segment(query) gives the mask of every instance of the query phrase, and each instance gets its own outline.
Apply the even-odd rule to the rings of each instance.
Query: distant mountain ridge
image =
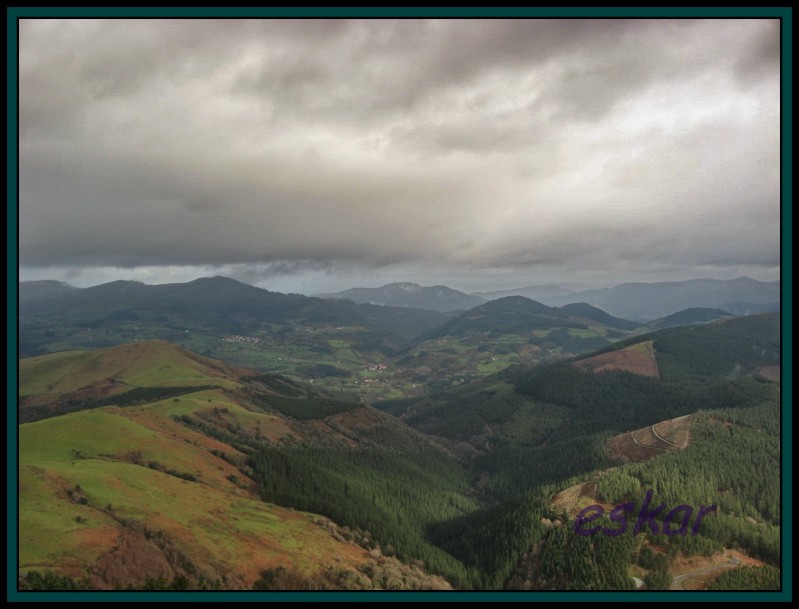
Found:
[[[577,303],[560,308],[552,307],[519,295],[492,300],[461,314],[424,335],[418,340],[428,340],[445,336],[460,336],[473,332],[485,332],[493,334],[525,334],[533,331],[555,328],[586,328],[589,321],[596,322],[614,329],[631,330],[639,326],[638,323],[616,318],[597,308],[585,303]]]
[[[264,324],[304,323],[362,327],[371,332],[375,347],[392,349],[403,347],[406,341],[443,323],[449,318],[442,313],[428,310],[358,304],[348,301],[332,301],[295,294],[273,292],[224,277],[199,278],[187,283],[150,285],[134,281],[116,281],[88,288],[40,290],[40,295],[20,301],[20,351],[22,355],[38,354],[49,340],[44,319],[63,325],[96,328],[110,321],[139,321],[161,329],[151,336],[176,341],[185,330],[196,331],[204,330],[225,334],[246,334]],[[109,346],[125,339],[120,335],[99,346]],[[20,284],[20,293],[30,292],[26,281]]]
[[[632,330],[641,325],[636,322],[615,317],[602,310],[587,303],[574,303],[563,306],[561,310],[572,316],[584,318],[601,323],[609,327],[624,330]]]
[[[346,299],[362,304],[369,304],[389,306],[408,307],[443,312],[467,310],[484,303],[485,299],[475,295],[465,293],[445,286],[439,285],[424,287],[414,283],[405,282],[388,284],[377,288],[353,288],[337,293],[317,295],[318,297],[328,299]]]
[[[625,283],[612,288],[592,290],[541,299],[550,306],[560,306],[575,302],[584,302],[600,308],[614,316],[636,321],[647,322],[690,308],[717,308],[729,311],[731,307],[724,306],[725,303],[737,303],[734,313],[741,314],[749,308],[762,312],[761,305],[768,305],[767,311],[779,310],[780,297],[780,281],[762,282],[746,277],[730,280],[723,280],[704,278],[685,281],[650,283]]]
[[[574,288],[553,284],[541,284],[511,289],[486,292],[475,292],[474,294],[486,300],[493,300],[509,296],[523,296],[532,300],[542,300],[546,298],[563,296],[571,294],[581,288],[572,289]]]
[[[24,302],[44,298],[59,296],[68,294],[78,289],[66,283],[52,280],[40,280],[36,281],[20,282],[19,287],[19,301]]]
[[[654,330],[679,326],[706,323],[725,318],[733,317],[733,315],[721,309],[696,307],[684,310],[654,321],[647,323],[646,327]]]

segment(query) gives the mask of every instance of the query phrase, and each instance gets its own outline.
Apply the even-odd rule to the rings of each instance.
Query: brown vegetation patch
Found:
[[[700,581],[692,579],[689,579],[682,582],[682,589],[685,590],[696,591],[705,590],[707,587],[707,583],[703,581]]]
[[[266,415],[258,421],[258,430],[262,436],[273,442],[277,442],[293,434],[292,430],[287,421],[278,417]]]
[[[608,442],[608,449],[611,456],[616,459],[633,462],[640,462],[664,453],[664,451],[656,448],[636,443],[631,432],[612,437]]]
[[[120,529],[115,526],[107,525],[102,525],[98,527],[83,529],[70,532],[70,535],[78,540],[79,545],[88,549],[101,548],[111,548],[116,546],[121,533]]]
[[[359,407],[327,417],[331,421],[336,421],[346,427],[363,426],[375,426],[381,423],[379,418],[374,411],[367,408]]]
[[[126,417],[172,441],[182,441],[194,446],[195,457],[188,466],[177,467],[168,460],[153,459],[148,445],[142,444],[140,449],[114,455],[108,455],[109,458],[126,462],[164,472],[174,470],[195,475],[206,483],[229,492],[231,485],[238,489],[236,493],[245,493],[251,497],[257,497],[257,488],[251,486],[248,479],[243,475],[235,463],[244,462],[245,456],[234,448],[225,443],[189,428],[151,409],[117,409],[112,406],[109,410]],[[235,476],[239,482],[232,482],[230,476]],[[226,458],[219,457],[224,454]]]
[[[176,574],[163,552],[156,544],[145,538],[144,534],[139,532],[125,531],[120,537],[117,547],[113,550],[99,559],[91,569],[90,578],[92,586],[101,589],[113,589],[130,585],[139,586],[149,577],[156,578],[163,576],[170,580]]]
[[[736,558],[742,566],[762,567],[767,565],[767,563],[757,559],[753,558],[742,552],[738,550],[729,550],[728,554]]]
[[[577,361],[573,365],[580,368],[587,368],[595,372],[600,372],[608,370],[620,370],[654,378],[659,378],[658,370],[652,341],[642,342],[622,349],[604,353],[585,359]]]
[[[609,439],[607,444],[610,455],[614,458],[632,462],[640,462],[667,452],[677,452],[688,446],[690,439],[690,425],[693,415],[687,415],[682,417],[666,420],[651,426],[622,434]]]
[[[777,383],[780,383],[781,375],[781,366],[766,366],[761,368],[757,371],[756,375],[767,380]]]
[[[706,589],[708,583],[715,580],[726,570],[747,566],[764,566],[766,563],[750,557],[738,550],[729,550],[725,549],[710,556],[693,556],[687,557],[680,553],[676,557],[670,569],[670,573],[675,577],[686,574],[690,574],[685,578],[672,584],[671,589],[698,590]],[[655,546],[651,546],[654,551]]]
[[[47,407],[51,417],[58,414],[64,409],[75,409],[71,405],[91,402],[128,391],[131,387],[110,378],[106,378],[80,388],[74,391],[61,393],[39,394],[34,394],[26,396],[21,396],[19,402],[21,411],[37,407]]]

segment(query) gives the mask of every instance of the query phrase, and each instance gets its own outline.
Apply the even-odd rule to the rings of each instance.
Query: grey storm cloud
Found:
[[[669,266],[773,268],[779,265],[779,22],[774,20],[518,20],[30,20],[21,22],[19,54],[20,162],[20,264],[26,267],[229,267],[254,278],[330,269],[337,264],[442,266],[464,270],[539,267],[580,270],[633,265],[640,271]]]

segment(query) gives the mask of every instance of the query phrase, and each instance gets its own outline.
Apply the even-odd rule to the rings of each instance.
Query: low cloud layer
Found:
[[[395,268],[444,283],[433,271],[458,277],[583,278],[591,273],[614,280],[706,275],[776,277],[779,266],[779,22],[772,20],[446,20],[442,21],[30,20],[20,26],[20,264],[35,277],[57,267],[76,273],[109,267],[150,274],[152,269],[236,270],[254,277],[325,276],[338,269],[372,270]]]

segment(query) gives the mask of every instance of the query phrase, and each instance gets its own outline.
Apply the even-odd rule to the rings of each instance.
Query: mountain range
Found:
[[[514,289],[490,291],[488,292],[476,292],[473,294],[487,300],[492,300],[509,296],[523,296],[532,300],[542,301],[548,298],[564,296],[588,289],[588,288],[575,285],[566,286],[554,284],[538,284]]]
[[[240,365],[295,375],[326,387],[374,399],[422,391],[425,384],[463,382],[520,361],[537,362],[603,347],[639,325],[616,318],[583,302],[556,309],[517,295],[482,303],[460,314],[386,305],[358,304],[348,300],[332,300],[271,292],[222,277],[212,277],[181,284],[147,285],[139,282],[117,281],[81,290],[52,282],[23,283],[20,287],[20,353],[27,356],[52,351],[113,346],[136,340],[165,339],[212,357],[225,358]],[[392,370],[376,376],[369,373]]]
[[[780,281],[763,282],[744,277],[732,280],[698,279],[685,281],[650,283],[626,283],[610,288],[572,293],[540,299],[545,303],[556,307],[575,302],[585,302],[602,309],[615,316],[635,321],[646,322],[669,315],[682,310],[699,307],[724,309],[737,314],[746,314],[747,310],[751,312],[768,312],[779,310],[780,296]]]
[[[552,306],[586,303],[599,308],[616,317],[644,323],[690,308],[716,308],[723,309],[734,315],[747,315],[778,311],[780,300],[780,281],[763,282],[743,277],[731,280],[703,279],[650,283],[626,283],[608,288],[585,290],[576,285],[543,284],[514,289],[467,294],[444,286],[422,287],[413,283],[392,283],[379,288],[355,288],[332,294],[320,295],[324,298],[348,299],[355,302],[418,308],[446,312],[469,310],[487,301],[514,296],[520,296]]]
[[[133,281],[117,281],[82,289],[73,288],[67,289],[49,282],[24,282],[20,284],[20,301],[21,353],[34,354],[42,341],[53,342],[52,336],[36,338],[38,331],[52,331],[57,324],[94,329],[129,321],[138,328],[152,328],[155,337],[174,341],[184,339],[186,331],[244,335],[267,324],[285,327],[289,324],[328,324],[359,327],[371,333],[377,349],[396,349],[405,346],[411,338],[438,325],[447,319],[443,313],[427,310],[359,304],[348,301],[337,301],[273,292],[224,277],[217,276],[184,283],[150,285]]]
[[[466,311],[489,301],[512,296],[521,296],[551,306],[585,303],[601,309],[615,317],[645,323],[689,308],[719,308],[735,315],[746,315],[780,311],[780,281],[764,282],[743,277],[731,280],[703,279],[650,283],[624,283],[614,287],[581,291],[553,284],[540,285],[508,290],[468,294],[442,285],[426,287],[413,283],[391,283],[378,288],[354,288],[336,293],[316,295],[318,299],[449,313]],[[19,300],[22,311],[38,310],[49,303],[91,302],[94,297],[140,298],[146,296],[181,303],[192,302],[205,307],[208,303],[199,303],[194,297],[209,298],[209,289],[218,292],[211,297],[211,304],[218,306],[228,304],[240,308],[248,301],[255,307],[267,306],[285,311],[305,307],[312,301],[301,301],[302,295],[271,292],[223,277],[201,278],[185,284],[148,285],[130,281],[118,281],[82,290],[57,281],[33,281],[19,283]],[[353,314],[344,314],[341,309],[325,307],[317,302],[312,308],[351,319]],[[368,315],[380,315],[373,308]]]
[[[467,310],[484,303],[484,299],[478,296],[469,294],[444,286],[423,287],[414,283],[391,283],[378,288],[353,288],[337,293],[316,295],[321,298],[332,299],[346,299],[358,303],[403,307],[409,307],[443,312]]]
[[[705,322],[712,318],[689,311],[644,327],[583,301],[556,307],[520,296],[497,298],[463,311],[444,312],[401,306],[359,304],[347,299],[326,299],[273,292],[223,277],[210,277],[184,283],[151,285],[130,281],[117,281],[82,289],[53,281],[20,283],[19,352],[22,357],[68,349],[92,349],[151,339],[167,340],[200,353],[259,370],[289,374],[328,389],[371,401],[418,394],[470,381],[516,363],[540,363],[605,347],[633,332],[639,333],[669,325]],[[390,291],[413,295],[432,293],[453,296],[444,288],[422,288],[404,283],[405,289],[395,286]]]

